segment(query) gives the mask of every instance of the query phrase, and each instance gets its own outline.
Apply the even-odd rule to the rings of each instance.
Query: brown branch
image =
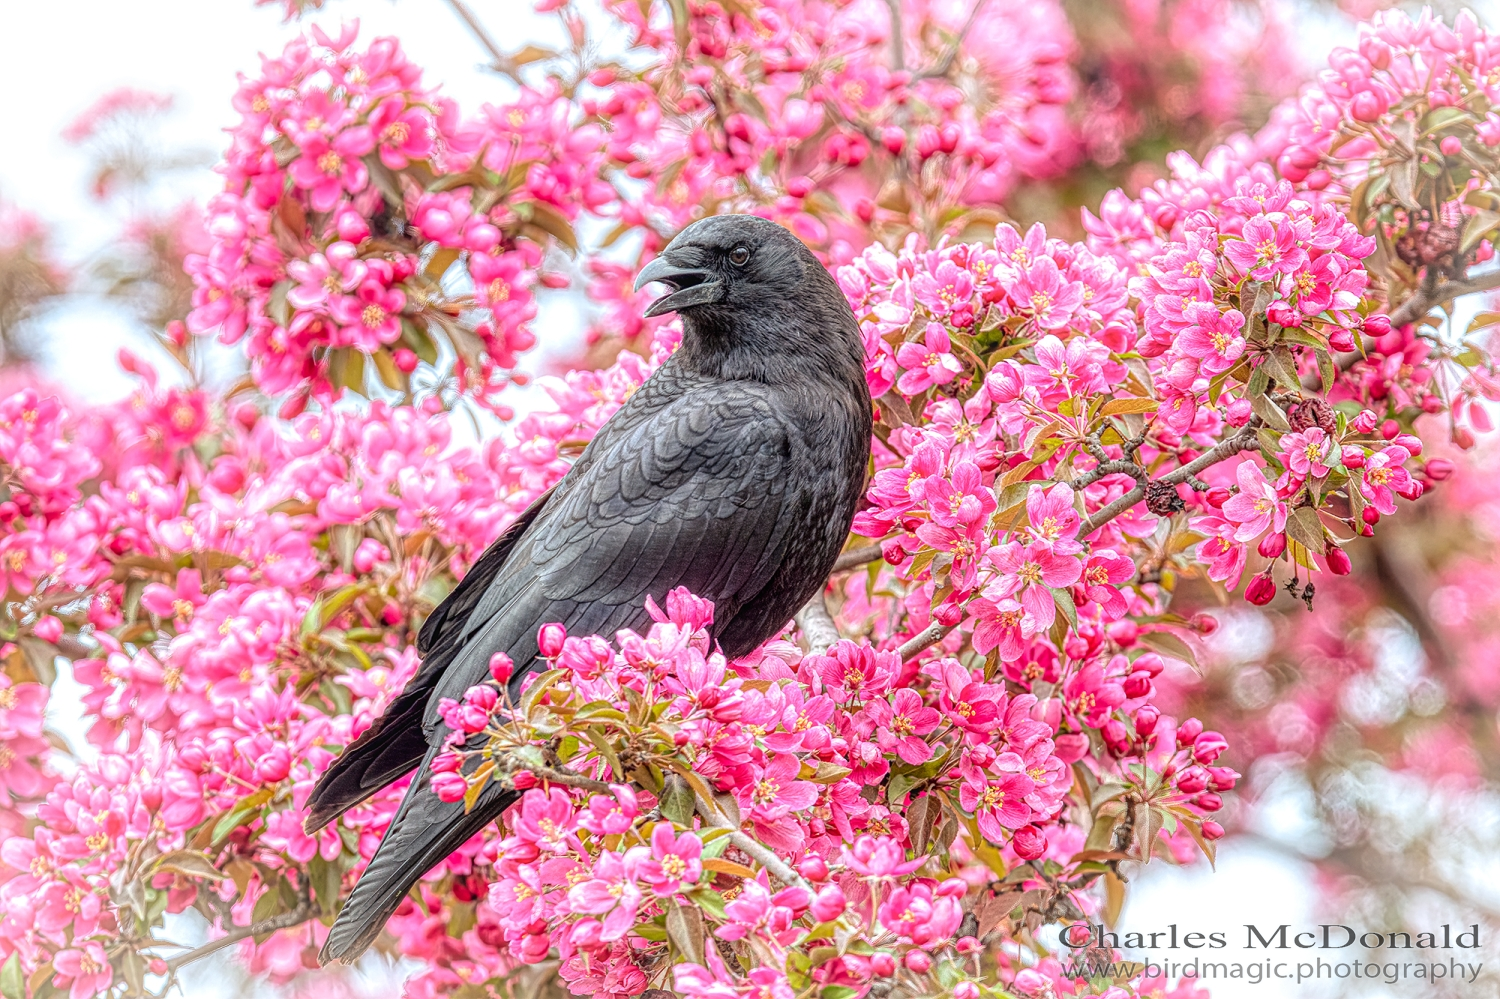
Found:
[[[727,815],[713,803],[706,801],[701,794],[695,794],[696,809],[704,820],[715,827],[731,830],[729,838],[733,845],[757,861],[769,872],[787,885],[800,886],[815,895],[814,889],[804,878],[771,850],[751,838],[732,823]]]
[[[1242,451],[1254,448],[1258,443],[1255,430],[1259,425],[1259,420],[1253,420],[1233,436],[1228,438],[1190,462],[1160,477],[1157,481],[1175,485],[1192,480],[1200,472]],[[1079,529],[1078,536],[1085,538],[1145,498],[1146,489],[1144,483],[1138,483],[1136,487],[1105,506],[1085,520]]]
[[[966,39],[988,0],[976,0],[964,24],[955,38],[938,62],[928,69],[916,74],[915,79],[920,80],[946,77],[951,70],[963,43]]]
[[[1399,327],[1419,320],[1433,308],[1469,294],[1493,290],[1500,287],[1500,269],[1460,281],[1438,281],[1430,289],[1426,285],[1389,315],[1392,326]]]
[[[822,655],[842,637],[828,609],[824,592],[820,592],[811,599],[796,614],[795,621],[806,644],[806,653]]]
[[[892,68],[897,71],[905,70],[904,51],[904,36],[901,6],[902,0],[887,0],[887,5],[890,11],[891,24]]]
[[[512,59],[504,53],[463,0],[446,0],[493,59],[490,68],[513,79],[517,79],[517,69]]]
[[[189,951],[167,962],[169,972],[174,972],[185,965],[217,952],[246,938],[297,926],[321,916],[323,911],[308,897],[304,897],[297,908],[232,931],[224,936]]]
[[[852,549],[841,554],[836,561],[832,570],[835,573],[850,570],[877,560],[883,557],[883,549],[881,544],[877,543]]]
[[[903,663],[936,644],[953,631],[956,625],[944,625],[934,622],[900,646],[896,651]]]

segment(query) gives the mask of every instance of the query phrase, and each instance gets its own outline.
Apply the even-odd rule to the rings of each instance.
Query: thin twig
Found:
[[[695,794],[697,811],[707,822],[716,827],[730,830],[730,842],[755,860],[785,884],[799,886],[813,893],[811,885],[797,872],[771,850],[751,838],[732,823],[726,814],[713,803],[706,801],[701,794]]]
[[[944,625],[934,622],[925,629],[895,650],[903,663],[936,644],[953,631],[956,625]]]
[[[304,897],[297,908],[232,931],[224,936],[196,948],[168,961],[168,971],[173,972],[187,964],[205,957],[246,938],[296,926],[322,916],[321,909],[309,898]]]
[[[890,11],[891,24],[892,68],[897,71],[905,70],[903,21],[901,7],[902,0],[887,0],[887,5]]]
[[[1192,461],[1162,476],[1157,481],[1175,485],[1193,480],[1198,473],[1240,452],[1257,446],[1258,442],[1255,431],[1259,424],[1259,420],[1253,420],[1235,435],[1221,442]],[[1137,486],[1099,510],[1084,521],[1077,532],[1080,538],[1088,536],[1144,499],[1146,492],[1145,485],[1138,482]]]
[[[608,783],[586,777],[566,768],[538,767],[524,767],[537,778],[552,783],[600,793],[613,793]]]
[[[503,52],[478,19],[462,0],[446,0],[464,22],[479,42],[488,52],[493,60],[491,68],[515,79],[516,72],[513,60]]]
[[[970,12],[964,25],[939,61],[930,68],[917,74],[915,78],[919,80],[945,77],[952,68],[963,43],[966,39],[988,0],[977,0]]]
[[[852,549],[841,554],[835,562],[832,572],[840,572],[850,570],[877,560],[883,556],[883,549],[881,544],[877,543]]]
[[[842,637],[828,609],[824,592],[819,592],[796,614],[795,621],[806,643],[806,651],[810,654],[822,655]]]

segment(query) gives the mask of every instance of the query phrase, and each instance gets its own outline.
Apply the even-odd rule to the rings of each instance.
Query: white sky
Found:
[[[236,119],[229,103],[238,72],[257,73],[259,52],[277,53],[298,27],[282,23],[280,5],[256,8],[247,0],[0,0],[5,44],[0,50],[0,92],[8,95],[0,114],[0,196],[38,213],[53,224],[64,257],[80,263],[108,241],[119,223],[86,195],[87,156],[61,139],[60,129],[101,94],[120,85],[171,94],[177,105],[165,122],[164,139],[174,146],[219,153],[225,143],[221,130]],[[1214,876],[1203,865],[1184,871],[1154,863],[1137,877],[1126,911],[1126,929],[1161,930],[1174,921],[1185,929],[1226,930],[1240,940],[1244,922],[1309,924],[1315,913],[1311,870],[1257,846],[1229,844]],[[484,53],[443,0],[332,0],[314,19],[333,30],[342,18],[360,18],[362,41],[381,34],[397,34],[410,58],[468,110],[506,97],[505,85],[481,68]],[[78,399],[97,402],[117,398],[131,385],[115,368],[114,352],[123,342],[141,346],[129,320],[104,303],[84,299],[56,311],[43,326],[47,370]],[[505,49],[561,42],[556,21],[536,16],[527,0],[470,0],[473,8]],[[275,994],[270,988],[243,987],[222,960],[204,961],[186,980],[191,997]],[[1348,40],[1348,27],[1328,17],[1326,6],[1302,12],[1300,41],[1311,53]],[[1334,995],[1327,989],[1214,984],[1215,997]],[[219,187],[216,176],[204,168],[174,178],[171,195],[203,201]],[[77,690],[66,676],[57,689],[55,722],[80,742],[78,714],[67,703]],[[365,966],[369,993],[399,995],[399,977]],[[561,303],[542,315],[550,333],[579,323],[575,308]],[[172,928],[190,942],[191,925]]]

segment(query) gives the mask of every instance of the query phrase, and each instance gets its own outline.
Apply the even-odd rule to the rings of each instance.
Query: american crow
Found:
[[[636,287],[658,281],[675,289],[649,306],[646,316],[678,311],[685,327],[681,346],[602,428],[562,481],[531,505],[485,553],[424,624],[418,642],[423,666],[384,714],[325,773],[311,796],[307,828],[315,829],[420,765],[391,825],[330,932],[320,959],[353,961],[366,949],[419,877],[504,811],[517,794],[492,783],[466,814],[461,803],[444,803],[430,790],[430,764],[448,733],[437,714],[438,702],[486,679],[491,655],[504,650],[515,662],[512,693],[536,659],[539,626],[562,621],[571,634],[606,634],[651,623],[642,604],[680,585],[715,602],[712,635],[729,658],[744,654],[775,634],[824,583],[844,542],[863,484],[870,449],[871,413],[858,323],[829,273],[796,237],[775,223],[751,215],[711,217],[688,226],[638,276]]]

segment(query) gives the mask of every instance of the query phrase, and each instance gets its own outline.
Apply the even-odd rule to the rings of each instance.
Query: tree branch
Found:
[[[953,631],[956,625],[942,625],[934,621],[925,629],[900,646],[896,651],[903,663],[936,644]]]
[[[905,70],[903,19],[901,9],[901,0],[887,0],[887,5],[890,11],[891,25],[892,68],[897,71]]]
[[[217,952],[246,938],[296,926],[322,916],[321,908],[308,897],[304,897],[297,908],[249,925],[237,928],[224,936],[189,951],[167,962],[169,972],[174,972],[185,965]]]
[[[916,79],[929,79],[945,77],[951,70],[964,41],[972,29],[988,0],[976,0],[964,24],[959,32],[938,62],[928,69],[917,74]]]
[[[1389,315],[1392,326],[1402,326],[1419,320],[1433,308],[1466,295],[1500,288],[1500,269],[1458,281],[1438,281],[1429,289],[1426,285]]]
[[[730,830],[730,843],[758,862],[767,870],[785,884],[799,886],[814,894],[814,890],[804,878],[771,850],[751,838],[733,824],[725,813],[714,804],[706,801],[701,794],[695,794],[696,809],[707,822],[715,827]]]
[[[516,79],[516,68],[512,59],[504,53],[463,0],[446,0],[492,58],[491,68],[495,71]]]
[[[1176,485],[1191,480],[1200,472],[1244,450],[1254,448],[1258,443],[1255,430],[1259,425],[1259,420],[1252,420],[1235,435],[1221,442],[1192,461],[1160,477],[1157,481]],[[1079,529],[1078,536],[1085,538],[1145,498],[1146,489],[1144,483],[1138,482],[1136,487],[1105,506],[1085,520]]]
[[[835,562],[832,572],[837,573],[858,567],[879,559],[883,556],[883,547],[878,543],[862,546],[842,553]]]
[[[822,655],[842,637],[828,609],[824,592],[819,592],[796,614],[795,621],[806,644],[806,653]]]

